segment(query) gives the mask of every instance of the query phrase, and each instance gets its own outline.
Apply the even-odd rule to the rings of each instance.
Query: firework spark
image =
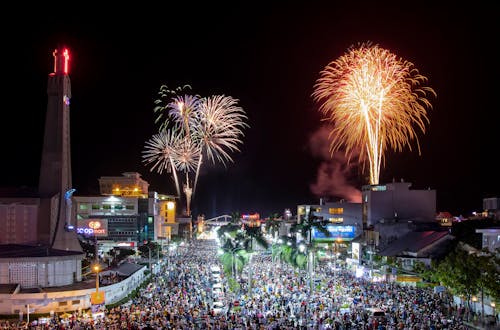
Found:
[[[160,99],[155,101],[156,106],[154,111],[159,113],[157,119],[163,120],[160,126],[161,132],[148,141],[143,156],[143,161],[148,165],[153,164],[150,171],[157,170],[160,175],[165,168],[173,171],[175,180],[177,171],[183,171],[185,175],[184,191],[186,196],[187,214],[190,214],[189,208],[191,197],[194,195],[204,155],[214,163],[219,160],[225,167],[227,162],[232,162],[231,152],[239,151],[239,146],[242,142],[243,129],[248,127],[245,121],[247,117],[243,109],[238,106],[238,100],[229,96],[219,95],[203,98],[197,95],[177,95],[182,89],[171,90],[163,86],[159,91]],[[189,173],[195,172],[194,183],[191,188]],[[176,179],[176,190],[180,192],[179,183]]]
[[[370,184],[379,184],[380,168],[384,158],[384,152],[388,149],[400,151],[406,146],[411,150],[411,142],[415,140],[420,155],[420,147],[414,124],[425,134],[425,125],[429,123],[426,110],[433,107],[427,99],[428,94],[436,95],[433,89],[422,85],[427,82],[427,78],[420,74],[411,62],[401,60],[393,53],[376,45],[365,43],[356,48],[351,47],[346,54],[328,64],[321,73],[312,96],[320,105],[319,110],[325,115],[325,119],[333,124],[331,135],[336,137],[330,144],[330,153],[345,149],[346,154],[351,154],[356,148],[361,148],[360,161],[369,163]]]
[[[180,195],[180,189],[174,160],[177,147],[179,144],[179,139],[174,129],[168,131],[164,130],[152,136],[152,138],[146,142],[145,148],[143,152],[143,162],[147,165],[152,165],[150,169],[152,171],[156,169],[158,173],[162,174],[165,169],[168,172],[172,172],[176,186],[177,194]]]

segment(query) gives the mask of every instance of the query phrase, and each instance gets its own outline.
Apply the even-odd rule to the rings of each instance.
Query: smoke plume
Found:
[[[318,197],[333,197],[346,199],[346,201],[360,203],[361,201],[361,191],[355,187],[353,182],[358,165],[358,154],[353,154],[349,159],[342,152],[338,152],[331,154],[329,149],[330,141],[329,135],[331,130],[328,126],[322,126],[319,130],[312,134],[309,141],[309,145],[312,155],[322,160],[317,172],[317,177],[316,182],[310,185],[311,192]]]

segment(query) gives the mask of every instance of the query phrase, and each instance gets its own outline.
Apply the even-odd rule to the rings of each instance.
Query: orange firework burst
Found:
[[[330,147],[331,153],[344,149],[347,155],[361,148],[360,161],[364,163],[369,162],[370,184],[374,185],[379,183],[380,168],[386,149],[401,151],[406,145],[411,151],[411,142],[415,140],[420,155],[420,147],[414,124],[425,134],[425,124],[429,123],[426,110],[433,107],[427,99],[428,94],[436,95],[432,88],[423,86],[428,79],[420,74],[411,62],[402,60],[389,51],[369,43],[363,43],[356,48],[351,47],[346,54],[328,64],[321,73],[312,96],[320,105],[319,109],[334,126],[330,134],[333,138]]]

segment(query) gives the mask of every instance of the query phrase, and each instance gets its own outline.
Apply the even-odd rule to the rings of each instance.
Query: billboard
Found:
[[[85,219],[83,220],[77,220],[77,234],[83,234],[89,236],[104,237],[108,236],[108,219]]]
[[[356,242],[353,242],[351,246],[352,250],[352,259],[356,261],[355,262],[359,264],[360,262],[360,252],[361,248],[360,247],[360,243]]]
[[[329,224],[325,226],[330,234],[331,235],[327,236],[323,233],[317,229],[313,227],[312,230],[312,238],[314,241],[321,242],[346,241],[349,241],[355,238],[356,235],[354,226],[346,226]]]

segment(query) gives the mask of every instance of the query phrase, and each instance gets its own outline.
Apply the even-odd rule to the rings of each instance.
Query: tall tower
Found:
[[[75,231],[71,229],[71,196],[74,191],[72,187],[70,141],[70,108],[71,88],[69,74],[69,50],[65,48],[58,48],[53,52],[54,60],[54,72],[49,74],[47,87],[48,99],[39,183],[40,205],[38,219],[38,237],[41,244],[57,249],[76,251],[82,251]]]

